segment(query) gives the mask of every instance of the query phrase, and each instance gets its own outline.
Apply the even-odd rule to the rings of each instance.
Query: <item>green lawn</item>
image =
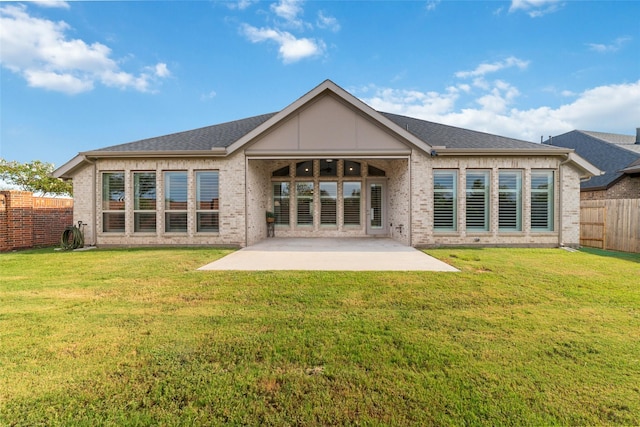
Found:
[[[323,425],[346,424],[381,425],[640,425],[640,256],[599,251],[568,252],[558,249],[440,249],[427,252],[460,268],[462,273],[332,272],[199,272],[194,269],[230,252],[216,249],[97,250],[82,252],[58,252],[50,249],[0,254],[0,425]]]

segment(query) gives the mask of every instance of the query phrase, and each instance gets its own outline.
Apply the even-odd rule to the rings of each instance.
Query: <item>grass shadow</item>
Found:
[[[582,247],[579,251],[586,253],[598,256],[606,257],[610,257],[633,262],[640,263],[640,254],[636,253],[621,252],[617,251],[605,250],[594,248],[590,248]]]

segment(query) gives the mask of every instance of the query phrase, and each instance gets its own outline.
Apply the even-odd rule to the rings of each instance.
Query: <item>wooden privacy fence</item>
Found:
[[[640,253],[640,199],[611,199],[607,200],[581,200],[580,244],[584,246],[610,250]]]

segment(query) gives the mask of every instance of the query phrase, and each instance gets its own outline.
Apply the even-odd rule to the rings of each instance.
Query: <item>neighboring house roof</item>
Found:
[[[595,176],[589,180],[581,183],[581,190],[600,190],[609,188],[622,178],[625,173],[631,173],[627,168],[640,159],[640,153],[628,148],[635,143],[635,136],[613,134],[578,130],[574,130],[551,138],[543,143],[571,149],[604,172],[602,176]]]
[[[166,157],[170,156],[201,157],[224,156],[229,155],[284,122],[297,112],[311,104],[319,97],[326,95],[334,97],[363,116],[394,134],[408,145],[417,148],[433,155],[487,155],[497,154],[508,155],[565,155],[584,172],[582,176],[589,176],[600,172],[578,156],[573,155],[570,150],[459,128],[394,114],[378,112],[331,81],[327,80],[279,112],[261,115],[206,127],[102,148],[81,153],[54,172],[55,177],[71,178],[75,170],[95,158],[106,157]]]
[[[626,149],[640,154],[640,144],[637,143],[637,136],[631,135],[627,135],[607,133],[590,131],[580,131],[593,137],[618,146]]]

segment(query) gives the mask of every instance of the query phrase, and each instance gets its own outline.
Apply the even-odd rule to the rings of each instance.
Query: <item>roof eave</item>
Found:
[[[572,151],[568,149],[564,150],[560,149],[514,149],[478,148],[480,149],[470,148],[455,148],[439,147],[435,146],[432,151],[432,155],[443,156],[529,156],[533,155],[554,156],[566,156]]]
[[[580,176],[581,179],[588,179],[595,176],[600,176],[605,174],[605,172],[601,170],[588,161],[571,149],[571,152],[568,153],[567,160],[575,165],[582,173]]]
[[[88,159],[113,158],[171,158],[178,157],[182,158],[187,157],[195,158],[218,157],[223,157],[227,155],[227,152],[225,148],[217,147],[209,150],[169,150],[147,151],[89,151],[80,153],[80,155],[84,156]]]
[[[53,177],[65,180],[72,179],[75,171],[87,164],[91,163],[86,157],[81,154],[78,154],[70,160],[58,168],[54,170],[51,174]]]

